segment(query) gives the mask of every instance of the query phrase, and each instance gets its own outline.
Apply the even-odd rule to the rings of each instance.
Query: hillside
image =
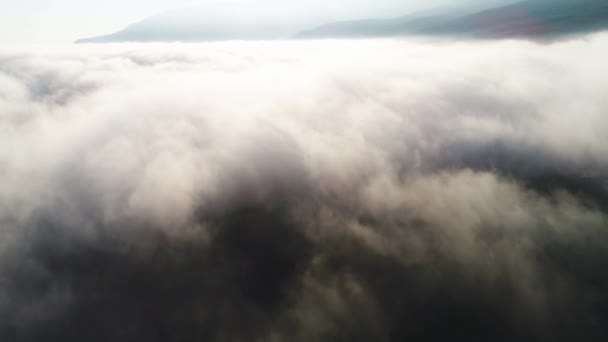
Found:
[[[485,38],[501,38],[516,37],[536,39],[596,31],[608,28],[608,0],[527,0],[507,5],[483,10],[446,8],[440,10],[421,12],[395,18],[358,20],[334,22],[314,27],[319,23],[286,15],[285,12],[270,12],[261,7],[246,13],[238,8],[208,8],[190,8],[174,10],[149,17],[116,33],[90,38],[81,39],[76,43],[122,42],[199,41],[304,38],[347,38],[384,37],[410,35],[447,36]],[[307,27],[315,28],[302,31]]]
[[[505,6],[484,10],[476,13],[461,15],[442,14],[427,16],[411,16],[388,19],[375,19],[330,23],[317,28],[300,33],[297,37],[302,38],[376,37],[387,36],[412,35],[464,36],[486,38],[520,37],[539,38],[596,31],[608,28],[608,1],[602,0],[528,0]]]

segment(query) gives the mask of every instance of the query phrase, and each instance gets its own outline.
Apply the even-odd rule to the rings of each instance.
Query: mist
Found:
[[[0,340],[5,341],[426,341],[464,340],[519,341],[604,341],[608,334],[608,161],[607,34],[601,33],[548,44],[514,40],[490,41],[445,41],[401,39],[247,42],[222,42],[202,44],[136,44],[69,46],[59,48],[0,48]]]
[[[253,26],[247,25],[246,29],[280,37],[287,23],[298,30],[312,28],[307,25],[316,25],[335,20],[348,20],[365,18],[369,16],[388,17],[396,14],[403,15],[411,12],[436,8],[440,6],[452,6],[481,7],[513,2],[513,0],[405,0],[378,0],[371,2],[367,0],[338,0],[331,2],[316,0],[301,1],[287,0],[266,0],[262,1],[246,0],[132,0],[128,1],[112,0],[55,0],[51,1],[33,0],[8,1],[4,0],[0,17],[4,28],[0,33],[0,42],[15,44],[50,44],[69,43],[81,38],[107,34],[120,30],[147,17],[161,14],[172,10],[188,8],[189,15],[196,14],[198,26],[189,28],[204,27],[211,31],[234,31],[251,20],[266,28],[261,30]],[[187,16],[176,21],[157,21],[156,24],[165,26],[165,30],[175,29],[184,26],[183,21],[188,20]],[[147,35],[157,33],[151,27]],[[269,32],[268,28],[275,26],[275,30]]]

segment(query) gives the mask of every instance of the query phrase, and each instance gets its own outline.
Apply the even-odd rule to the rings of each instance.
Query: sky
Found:
[[[261,4],[270,8],[287,6],[288,10],[314,19],[331,21],[375,17],[387,17],[403,15],[414,11],[448,5],[461,4],[465,1],[449,0],[339,0],[332,1],[320,0],[288,0],[284,1],[274,0],[258,1],[254,0],[204,1],[179,0],[20,0],[0,0],[0,44],[12,44],[69,43],[80,38],[112,33],[144,18],[170,9],[194,6],[214,6],[237,2],[242,4],[242,10],[246,11]],[[503,2],[507,0],[482,1],[478,0],[465,0],[472,3],[485,4],[492,2]]]

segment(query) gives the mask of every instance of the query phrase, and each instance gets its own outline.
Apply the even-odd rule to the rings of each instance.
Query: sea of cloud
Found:
[[[510,341],[603,340],[608,334],[608,81],[608,34],[598,34],[549,44],[515,41],[340,40],[44,47],[2,47],[0,55],[0,339],[8,341],[331,341],[474,340]]]

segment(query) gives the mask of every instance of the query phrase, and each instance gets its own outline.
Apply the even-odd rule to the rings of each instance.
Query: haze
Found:
[[[22,0],[18,1],[0,0],[0,20],[2,27],[0,31],[0,42],[14,44],[45,43],[70,43],[80,38],[105,34],[121,29],[148,16],[183,7],[208,7],[218,9],[226,8],[221,17],[227,20],[235,16],[245,16],[250,12],[267,14],[275,12],[283,16],[296,18],[313,26],[329,21],[354,19],[403,15],[417,10],[435,8],[441,5],[476,6],[485,6],[509,1],[494,0],[490,1],[472,0],[466,1],[444,0],[423,1],[419,0],[351,0],[323,1],[319,0],[303,1],[289,0],[285,1],[273,0],[260,1],[246,0],[225,1],[151,0],[147,1],[141,0],[124,1],[114,0],[57,0],[53,1],[39,0]]]

